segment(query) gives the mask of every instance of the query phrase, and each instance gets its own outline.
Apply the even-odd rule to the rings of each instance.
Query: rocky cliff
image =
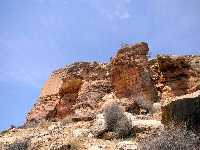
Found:
[[[73,145],[70,141],[80,139],[81,145],[79,149],[108,149],[121,148],[129,146],[133,149],[137,149],[137,145],[135,140],[131,141],[127,143],[122,140],[117,142],[110,140],[117,136],[111,134],[119,131],[114,128],[109,128],[103,120],[106,120],[106,115],[101,115],[106,112],[112,113],[112,111],[107,111],[108,108],[116,110],[111,104],[116,104],[122,109],[116,109],[124,115],[115,114],[114,116],[118,117],[118,122],[115,118],[116,124],[127,122],[123,128],[130,128],[132,134],[140,133],[145,131],[162,127],[161,120],[164,125],[166,125],[173,121],[181,122],[186,121],[192,116],[196,123],[192,122],[197,129],[200,121],[199,117],[200,113],[199,96],[185,99],[179,97],[200,90],[200,56],[166,56],[158,55],[155,59],[148,60],[148,55],[149,49],[147,43],[142,42],[134,45],[128,45],[119,49],[117,53],[110,62],[105,63],[89,62],[78,62],[64,67],[54,71],[44,85],[36,102],[30,112],[28,113],[25,125],[21,128],[16,128],[8,130],[9,134],[3,134],[0,138],[0,148],[9,149],[9,146],[18,145],[22,140],[21,147],[24,143],[24,149],[58,149],[56,150],[72,149]],[[188,106],[191,111],[186,111]],[[102,146],[99,148],[97,143]],[[93,146],[91,140],[95,143]],[[108,139],[111,141],[104,141]]]
[[[98,112],[106,101],[103,97],[109,94],[113,94],[114,97],[127,100],[127,110],[135,112],[130,107],[137,104],[151,112],[153,103],[161,101],[162,102],[168,99],[194,92],[200,89],[200,57],[196,56],[161,56],[149,61],[147,57],[149,49],[147,44],[143,42],[135,45],[130,45],[123,48],[119,49],[115,57],[110,62],[102,64],[95,62],[91,63],[87,62],[80,62],[69,65],[55,71],[52,74],[46,82],[36,103],[27,117],[27,122],[37,122],[41,120],[62,119],[69,115],[91,117],[97,112]]]

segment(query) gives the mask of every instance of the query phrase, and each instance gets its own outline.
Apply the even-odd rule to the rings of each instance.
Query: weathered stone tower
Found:
[[[158,99],[158,95],[153,84],[149,71],[149,67],[148,60],[147,56],[149,49],[147,44],[143,42],[140,43],[132,46],[127,46],[119,50],[116,56],[113,58],[112,63],[111,78],[111,82],[115,92],[116,96],[120,98],[125,97],[132,98],[142,105],[148,109],[151,109],[153,103],[157,101]]]

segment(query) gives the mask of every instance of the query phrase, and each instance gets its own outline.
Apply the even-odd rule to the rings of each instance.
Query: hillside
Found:
[[[180,125],[186,124],[186,130],[193,132],[198,136],[200,123],[200,56],[169,56],[159,55],[154,59],[148,60],[149,47],[147,43],[142,42],[134,45],[128,45],[119,49],[109,62],[105,63],[89,62],[77,62],[63,67],[53,72],[42,88],[39,96],[35,104],[27,115],[26,123],[20,127],[13,127],[5,131],[0,134],[0,149],[4,150],[35,150],[39,149],[50,150],[61,150],[76,149],[103,150],[112,149],[127,150],[146,149],[140,145],[142,141],[158,131],[163,131],[167,128],[171,127],[180,129]],[[190,146],[191,149],[195,147]]]

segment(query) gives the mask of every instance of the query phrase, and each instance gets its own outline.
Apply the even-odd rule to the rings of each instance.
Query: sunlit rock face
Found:
[[[147,44],[142,42],[142,43],[137,44],[132,46],[127,46],[119,50],[116,56],[112,59],[111,80],[112,85],[117,97],[130,97],[143,105],[149,109],[151,107],[152,103],[157,101],[158,99],[157,91],[156,91],[149,72],[149,64],[147,56],[149,49]]]
[[[77,113],[79,114],[84,111],[80,112],[81,108],[86,106],[87,102],[91,105],[96,107],[98,102],[100,102],[102,97],[107,93],[111,92],[111,86],[109,80],[109,73],[110,67],[109,63],[107,64],[100,64],[95,62],[91,63],[85,62],[79,62],[54,71],[47,81],[42,89],[39,97],[37,103],[33,107],[27,117],[27,122],[37,122],[43,120],[53,120],[62,119],[69,115],[73,115]],[[88,114],[87,112],[84,113]]]
[[[101,64],[96,62],[88,63],[90,62],[78,62],[64,67],[53,72],[47,81],[42,89],[39,97],[37,102],[32,109],[27,118],[28,122],[34,121],[47,120],[61,119],[67,116],[72,115],[85,116],[93,114],[99,110],[101,110],[102,105],[108,100],[102,98],[107,95],[113,92],[114,99],[122,102],[119,104],[123,104],[126,110],[130,112],[139,112],[139,106],[143,106],[148,109],[151,109],[153,103],[157,101],[158,99],[157,91],[156,91],[150,75],[148,58],[147,57],[149,49],[147,43],[140,43],[135,45],[129,46],[122,48],[118,51],[116,56],[110,62]]]
[[[62,78],[61,74],[53,74],[46,82],[44,86],[38,99],[38,101],[34,106],[28,116],[27,120],[30,121],[37,121],[42,119],[49,120],[47,119],[58,118],[62,118],[72,113],[73,112],[72,107],[75,103],[78,96],[78,92],[82,84],[82,80],[78,78],[75,78],[71,76],[67,78]]]
[[[200,57],[198,56],[158,56],[158,57],[150,62],[151,66],[151,72],[153,80],[156,85],[157,90],[161,98],[161,101],[166,101],[164,100],[170,99],[174,97],[183,95],[191,93],[196,91],[200,89],[200,76],[199,72],[200,62]]]
[[[194,92],[200,89],[200,56],[159,56],[156,58],[149,61],[148,56],[149,49],[147,44],[143,42],[137,44],[125,46],[118,50],[116,56],[112,57],[111,62],[104,63],[90,62],[77,62],[66,66],[53,72],[43,87],[36,103],[28,114],[27,117],[27,122],[38,122],[42,120],[59,120],[64,118],[67,116],[74,116],[82,118],[90,118],[95,114],[102,110],[103,105],[110,101],[115,102],[124,107],[125,110],[134,114],[138,114],[149,111],[153,112],[154,103],[157,102],[159,106],[166,101],[172,98]]]

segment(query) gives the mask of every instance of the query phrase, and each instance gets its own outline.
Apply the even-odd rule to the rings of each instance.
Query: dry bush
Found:
[[[124,113],[123,109],[122,109],[115,103],[112,104],[108,106],[104,109],[105,119],[105,120],[107,127],[108,131],[111,131],[116,133],[116,137],[121,138],[123,138],[131,134],[132,125],[130,120],[128,119]]]
[[[68,143],[70,144],[62,145],[58,145],[60,146],[56,145],[57,146],[50,149],[51,150],[77,150],[80,148],[75,144],[77,143]]]
[[[74,139],[72,136],[72,139],[69,140],[68,138],[67,141],[64,143],[56,143],[52,144],[50,148],[47,150],[80,150],[81,148],[81,139],[79,138]]]
[[[1,130],[0,135],[4,135],[8,133],[9,133],[9,129],[6,129],[2,131]]]
[[[7,150],[27,150],[28,148],[28,146],[29,140],[23,140],[21,141],[17,141],[11,144],[7,144],[9,145],[4,149]]]
[[[200,150],[200,137],[192,132],[192,131],[187,130],[186,127],[182,126],[174,127],[176,126],[172,125],[167,128],[163,130],[156,131],[156,133],[151,135],[147,138],[140,141],[139,146],[138,144],[139,150]]]
[[[78,150],[80,147],[80,141],[74,140],[75,141],[70,141],[67,146],[69,150]]]

